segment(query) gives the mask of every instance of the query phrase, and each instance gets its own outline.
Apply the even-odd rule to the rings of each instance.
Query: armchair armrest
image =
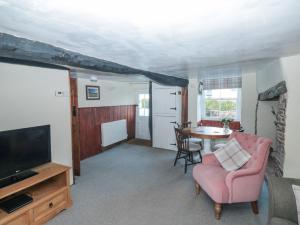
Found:
[[[232,183],[234,179],[239,178],[237,177],[241,177],[255,175],[258,173],[257,169],[254,169],[250,168],[248,169],[240,169],[235,171],[231,171],[227,176],[226,179],[226,183]]]
[[[211,153],[204,155],[202,158],[202,164],[205,165],[221,166],[219,162],[213,153]]]
[[[249,202],[256,201],[260,193],[263,180],[263,174],[260,174],[258,170],[253,168],[249,168],[247,169],[242,169],[235,171],[230,172],[226,177],[225,182],[229,192],[229,203],[236,202]],[[246,192],[244,192],[240,190],[249,190]]]
[[[298,222],[297,214],[297,210],[295,198],[292,187],[292,184],[299,185],[300,185],[300,179],[284,178],[269,176],[267,180],[268,181],[269,197],[269,220],[270,222],[273,217],[283,218],[281,219],[286,219],[297,224]]]

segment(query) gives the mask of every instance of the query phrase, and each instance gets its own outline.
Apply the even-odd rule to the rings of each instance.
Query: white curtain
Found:
[[[205,90],[220,89],[226,89],[241,88],[242,86],[242,82],[241,73],[240,69],[210,69],[212,70],[207,70],[202,73],[200,77],[200,80],[203,84],[203,89]]]

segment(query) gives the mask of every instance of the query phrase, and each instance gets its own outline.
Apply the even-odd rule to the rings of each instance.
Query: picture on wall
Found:
[[[86,99],[89,100],[100,100],[100,86],[96,86],[86,85]]]

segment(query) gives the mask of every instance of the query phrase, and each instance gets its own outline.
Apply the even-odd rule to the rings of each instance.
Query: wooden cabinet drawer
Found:
[[[53,217],[55,215],[66,206],[67,200],[67,192],[65,191],[44,202],[39,205],[33,209],[33,217],[35,222],[37,222],[42,219],[49,218]]]
[[[23,214],[19,216],[7,223],[4,225],[28,225],[30,224],[29,219],[29,218],[28,214]]]

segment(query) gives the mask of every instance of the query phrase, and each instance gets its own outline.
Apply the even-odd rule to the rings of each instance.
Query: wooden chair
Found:
[[[177,160],[183,158],[185,159],[185,174],[187,171],[187,166],[196,164],[202,162],[202,158],[201,151],[202,149],[200,145],[194,143],[190,143],[190,139],[188,135],[184,134],[181,128],[175,128],[174,127],[175,131],[177,146],[178,149],[174,163],[174,166],[176,166]],[[198,153],[199,155],[200,160],[197,162],[194,161],[194,153]]]
[[[203,149],[204,144],[202,139],[198,138],[189,137],[189,141],[190,143],[194,143],[200,145],[201,149],[202,151]],[[188,121],[190,122],[184,122],[180,124],[177,123],[178,128],[182,129],[187,128],[191,128],[191,126],[192,122]]]

